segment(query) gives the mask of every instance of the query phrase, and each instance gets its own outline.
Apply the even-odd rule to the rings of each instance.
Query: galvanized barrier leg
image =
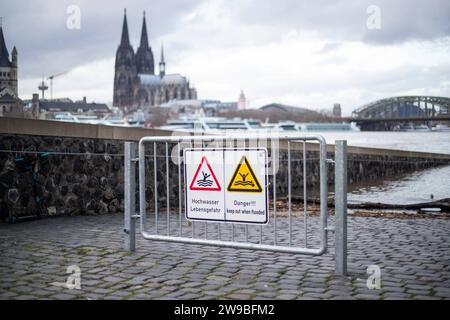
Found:
[[[128,251],[135,251],[135,219],[134,217],[136,213],[135,206],[136,195],[135,192],[135,153],[136,143],[132,142],[125,142],[124,147],[124,232],[125,236],[124,249]]]
[[[347,142],[344,140],[335,141],[335,270],[336,274],[343,276],[347,276]]]

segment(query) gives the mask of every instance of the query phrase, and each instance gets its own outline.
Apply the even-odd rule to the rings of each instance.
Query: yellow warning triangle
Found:
[[[227,190],[230,192],[254,192],[259,193],[263,191],[261,186],[256,175],[253,170],[246,156],[243,156],[239,162],[228,185]]]

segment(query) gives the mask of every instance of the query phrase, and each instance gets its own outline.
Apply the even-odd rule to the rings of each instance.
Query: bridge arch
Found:
[[[356,109],[352,112],[352,118],[361,119],[402,119],[423,117],[424,118],[431,118],[450,115],[450,97],[422,96],[396,96],[377,100]]]

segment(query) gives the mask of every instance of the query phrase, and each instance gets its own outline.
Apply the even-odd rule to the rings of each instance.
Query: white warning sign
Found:
[[[225,215],[224,211],[223,180],[223,176],[224,172],[223,167],[223,152],[220,150],[194,149],[186,149],[184,152],[186,196],[186,218],[192,220],[200,220],[223,221]]]
[[[227,221],[251,223],[264,224],[268,222],[267,197],[267,175],[266,171],[267,165],[267,150],[262,147],[257,149],[240,149],[236,150],[230,149],[225,149],[224,158],[224,163],[225,171],[224,176],[227,188],[225,192],[225,212]]]
[[[226,148],[222,149],[214,148],[191,148],[184,150],[186,200],[186,218],[190,220],[201,220],[221,222],[229,222],[259,224],[268,224],[267,195],[267,150],[263,148]]]

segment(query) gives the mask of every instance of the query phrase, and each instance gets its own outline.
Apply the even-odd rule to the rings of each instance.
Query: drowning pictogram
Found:
[[[209,191],[220,191],[221,187],[206,157],[207,156],[203,156],[197,169],[191,182],[190,186],[190,190]],[[201,177],[200,175],[201,172]]]
[[[239,162],[228,185],[227,191],[232,192],[254,192],[259,193],[263,191],[261,186],[256,175],[253,170],[246,156],[243,156]]]

